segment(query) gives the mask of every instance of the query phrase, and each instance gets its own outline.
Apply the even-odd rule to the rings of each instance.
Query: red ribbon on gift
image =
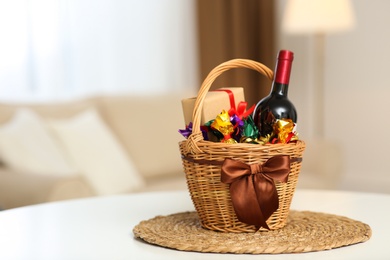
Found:
[[[258,228],[262,227],[269,229],[266,221],[279,207],[279,198],[275,184],[275,180],[282,182],[287,182],[290,169],[290,157],[287,155],[280,155],[269,158],[264,164],[246,164],[240,161],[226,158],[221,168],[221,180],[223,183],[230,184],[230,193],[234,210],[238,218],[241,222],[256,226]]]
[[[219,89],[215,90],[212,91],[215,91],[226,92],[228,95],[230,103],[230,109],[235,109],[235,100],[234,95],[232,91],[228,89]]]
[[[241,120],[246,117],[250,115],[254,111],[255,105],[254,105],[250,108],[247,110],[246,111],[247,106],[247,102],[241,101],[238,105],[236,110],[236,108],[234,95],[232,91],[228,89],[218,89],[212,91],[222,91],[227,93],[229,98],[230,104],[230,108],[228,112],[229,114],[229,116],[237,115]]]
[[[228,113],[229,113],[230,117],[231,116],[235,114],[242,120],[244,118],[248,117],[254,111],[255,105],[254,105],[250,108],[247,110],[246,111],[247,103],[247,102],[242,101],[238,104],[237,109],[233,108],[230,109]]]

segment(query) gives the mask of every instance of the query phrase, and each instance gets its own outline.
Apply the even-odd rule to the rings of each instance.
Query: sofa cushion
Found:
[[[133,160],[136,164],[138,169],[145,177],[177,175],[183,174],[182,165],[179,149],[178,142],[185,139],[177,131],[185,126],[181,104],[181,97],[176,95],[166,96],[132,96],[124,95],[122,96],[106,96],[100,100],[99,106],[101,114],[124,145]]]
[[[106,124],[102,121],[98,113],[94,109],[90,109],[68,119],[58,120],[49,120],[48,123],[56,135],[64,146],[66,151],[76,166],[99,195],[104,195],[131,191],[139,188],[143,186],[143,180],[124,151],[122,147]]]
[[[51,136],[42,119],[35,113],[28,109],[18,109],[12,118],[7,122],[0,126],[0,160],[7,166],[15,170],[25,171],[34,174],[59,175],[73,175],[77,172],[68,161],[59,144]]]
[[[95,102],[94,98],[78,98],[80,99],[62,100],[45,101],[25,102],[12,102],[12,101],[0,103],[0,123],[4,123],[10,120],[19,108],[29,109],[33,111],[38,114],[42,118],[66,118],[70,117],[87,109],[95,107]]]

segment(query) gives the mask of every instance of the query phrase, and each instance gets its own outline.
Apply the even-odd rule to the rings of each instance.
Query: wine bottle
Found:
[[[258,102],[253,113],[253,117],[255,124],[258,128],[260,136],[264,137],[268,135],[272,135],[273,130],[273,126],[276,120],[281,119],[291,119],[295,124],[297,121],[297,112],[292,102],[288,98],[288,90],[293,57],[294,56],[293,52],[286,50],[281,50],[278,55],[274,75],[272,86],[270,94]]]

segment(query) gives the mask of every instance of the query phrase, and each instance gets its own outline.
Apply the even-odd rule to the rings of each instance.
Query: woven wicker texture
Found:
[[[371,228],[366,224],[346,217],[329,214],[304,211],[291,211],[287,223],[286,227],[274,231],[250,233],[229,233],[212,231],[202,228],[196,212],[187,212],[174,214],[166,216],[158,216],[152,219],[140,222],[133,230],[136,237],[140,238],[149,243],[164,247],[186,251],[221,253],[254,254],[269,254],[298,253],[320,251],[351,245],[366,241],[371,237]]]
[[[204,81],[199,91],[195,104],[193,115],[193,132],[188,139],[179,143],[181,154],[185,157],[194,160],[205,160],[217,162],[221,162],[226,158],[235,159],[247,164],[258,163],[263,163],[268,159],[276,155],[288,155],[292,158],[302,158],[305,147],[305,143],[301,141],[289,144],[278,144],[264,145],[240,143],[236,144],[230,144],[206,141],[203,138],[200,128],[200,117],[204,99],[214,80],[225,71],[235,68],[248,68],[257,71],[272,80],[273,72],[263,64],[251,60],[241,59],[234,59],[221,64],[212,70]],[[221,167],[217,165],[197,163],[187,159],[182,159],[183,166],[187,181],[187,185],[196,210],[201,220],[202,226],[210,230],[230,232],[254,232],[257,230],[254,226],[243,223],[238,220],[231,202],[229,185],[221,183],[220,171]],[[271,230],[279,229],[285,226],[291,202],[298,179],[299,172],[301,167],[301,162],[295,162],[291,164],[291,169],[287,183],[276,183],[276,186],[279,198],[279,209],[267,220],[267,224]]]

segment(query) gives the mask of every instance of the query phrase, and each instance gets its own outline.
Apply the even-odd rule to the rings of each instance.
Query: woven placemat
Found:
[[[135,236],[149,243],[169,248],[185,251],[222,253],[257,254],[274,254],[308,252],[327,250],[344,246],[351,245],[366,241],[371,237],[371,229],[369,225],[346,217],[329,214],[306,211],[290,211],[287,224],[284,228],[277,230],[265,232],[247,233],[226,233],[207,230],[201,227],[198,217],[196,212],[186,212],[174,214],[166,216],[158,216],[149,220],[142,221],[132,230]]]

